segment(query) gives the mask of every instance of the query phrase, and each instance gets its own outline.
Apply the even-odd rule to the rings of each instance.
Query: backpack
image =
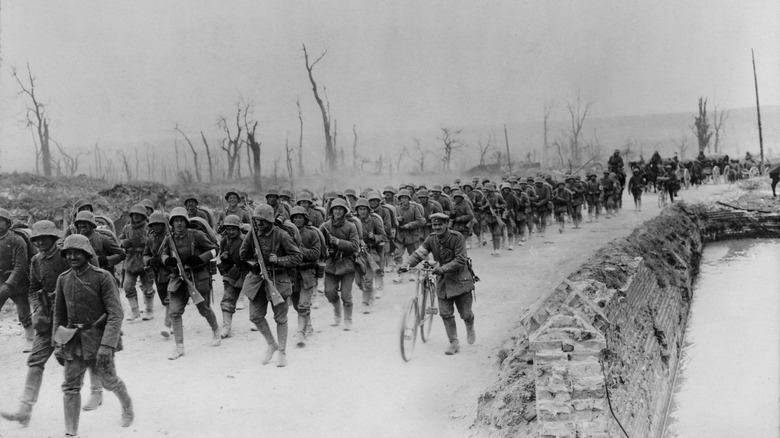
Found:
[[[327,244],[324,235],[320,229],[311,225],[306,225],[306,228],[316,231],[319,238],[321,247],[319,260],[325,260],[327,257]]]
[[[391,222],[390,227],[393,228],[397,228],[398,226],[397,213],[394,207],[390,205],[384,204],[380,205],[386,210],[388,211],[391,217]]]
[[[299,231],[295,225],[288,219],[281,223],[282,224],[276,223],[274,224],[284,231],[293,238],[294,243],[299,247],[301,246],[302,242]]]
[[[20,225],[15,228],[12,228],[12,231],[23,240],[26,246],[27,254],[27,265],[29,266],[30,262],[34,255],[38,253],[37,249],[32,243],[30,239],[32,231],[31,229],[24,226]]]

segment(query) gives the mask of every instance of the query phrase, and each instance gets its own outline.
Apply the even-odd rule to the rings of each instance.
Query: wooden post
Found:
[[[511,173],[512,171],[512,167],[510,155],[508,140],[508,136],[507,131],[506,124],[504,124],[505,138],[506,147],[507,155],[507,160],[509,168],[509,172]]]
[[[758,91],[756,70],[755,63],[755,59],[753,49],[751,49],[752,62],[754,75],[754,81],[756,97],[757,112],[758,126],[759,135],[760,151],[760,155],[759,172],[763,175],[764,154],[762,132],[762,127],[760,113],[759,95]]]

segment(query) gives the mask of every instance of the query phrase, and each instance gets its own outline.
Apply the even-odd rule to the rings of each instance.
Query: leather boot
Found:
[[[37,400],[43,377],[43,368],[36,366],[28,368],[24,392],[20,403],[18,412],[12,413],[0,412],[0,416],[9,421],[16,421],[26,427],[29,423],[33,406]]]
[[[346,303],[343,307],[344,313],[344,330],[349,332],[352,328],[352,314],[353,306],[352,304],[346,305]]]
[[[185,351],[183,343],[181,344],[177,343],[175,348],[169,356],[168,359],[171,360],[175,360],[185,355]]]
[[[467,336],[467,341],[469,345],[471,345],[475,343],[474,319],[470,320],[472,321],[466,322]]]
[[[308,317],[303,315],[299,314],[297,318],[298,322],[298,325],[295,337],[296,339],[296,345],[300,348],[305,347],[305,339],[306,337],[305,332],[307,327]]]
[[[256,324],[257,329],[264,337],[267,343],[267,348],[265,352],[261,361],[261,364],[264,365],[268,364],[271,360],[274,354],[278,349],[278,345],[275,340],[268,324],[264,318],[261,322]]]
[[[66,437],[73,437],[77,436],[79,423],[81,399],[80,394],[64,394],[64,413],[65,421]]]
[[[374,286],[375,291],[380,291],[384,289],[384,276],[378,276],[374,278],[375,282],[375,288]],[[375,293],[375,298],[379,298],[382,296],[378,293],[379,292]]]
[[[91,391],[89,399],[82,409],[85,411],[91,411],[96,409],[103,404],[103,393],[102,376],[91,367],[90,366],[89,371],[91,387]]]
[[[145,308],[144,315],[142,319],[145,321],[154,319],[154,296],[144,296]]]
[[[221,341],[220,328],[219,324],[217,321],[216,316],[213,310],[209,310],[209,312],[205,318],[209,324],[209,325],[212,330],[212,340],[210,345],[215,347],[221,345]]]
[[[223,322],[221,332],[221,338],[225,339],[226,338],[230,338],[232,335],[232,320],[233,314],[229,312],[224,311],[222,312],[223,318]]]
[[[308,338],[312,336],[314,332],[313,327],[311,321],[311,314],[308,314],[306,318],[306,323],[305,334]]]
[[[137,296],[128,299],[131,308],[131,312],[129,316],[128,316],[126,320],[129,321],[134,321],[140,318],[140,314],[138,300]]]
[[[459,351],[459,342],[457,338],[457,329],[455,319],[451,317],[443,320],[445,328],[450,344],[448,348],[444,353],[448,355],[453,355]]]
[[[172,324],[172,322],[170,316],[170,309],[168,305],[164,305],[165,309],[164,327],[161,331],[160,333],[163,337],[167,339],[170,335],[170,331]]]
[[[119,400],[122,410],[122,421],[121,423],[122,427],[129,427],[132,423],[134,419],[134,412],[133,408],[132,401],[128,393],[125,383],[121,382],[118,387],[113,391]]]
[[[337,326],[341,323],[342,317],[342,308],[341,301],[337,301],[332,303],[334,311],[334,321],[333,326]]]
[[[34,339],[35,333],[32,324],[27,327],[24,327],[25,334],[26,340],[25,346],[23,349],[23,353],[28,353],[32,351],[34,343]]]
[[[288,365],[286,354],[286,346],[288,334],[288,322],[283,324],[277,324],[277,331],[278,349],[279,353],[278,356],[277,367],[284,367]]]

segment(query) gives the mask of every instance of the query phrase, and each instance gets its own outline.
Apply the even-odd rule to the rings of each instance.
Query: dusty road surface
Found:
[[[480,281],[475,305],[477,344],[465,344],[465,326],[457,319],[462,348],[456,356],[443,355],[447,342],[440,318],[435,320],[431,339],[426,345],[418,341],[414,357],[408,364],[401,360],[398,343],[402,306],[414,292],[413,283],[397,285],[389,281],[396,274],[387,274],[386,287],[374,313],[364,316],[356,305],[353,332],[330,326],[333,311],[322,297],[319,308],[313,311],[314,337],[302,350],[288,343],[289,366],[259,365],[266,344],[257,332],[251,332],[247,309],[239,310],[234,319],[234,337],[223,342],[221,347],[209,347],[210,333],[206,322],[191,304],[184,315],[186,356],[173,362],[166,359],[174,344],[158,335],[163,322],[159,315],[152,321],[123,324],[125,349],[116,358],[118,375],[126,381],[135,405],[136,421],[129,429],[120,428],[120,402],[109,392],[99,410],[81,414],[81,437],[241,437],[260,436],[299,437],[398,437],[421,436],[456,437],[481,435],[485,432],[472,428],[479,394],[492,384],[497,373],[496,354],[499,344],[511,334],[522,311],[557,281],[574,270],[608,240],[628,235],[637,225],[659,213],[654,195],[646,195],[644,210],[635,212],[629,195],[624,196],[624,209],[615,217],[584,225],[579,231],[568,227],[562,235],[550,226],[544,240],[535,236],[528,243],[498,258],[490,256],[488,247],[470,251]],[[61,385],[63,368],[52,358],[45,371],[43,387],[28,428],[0,420],[0,438],[61,436],[64,432]],[[15,409],[24,383],[26,355],[21,353],[23,337],[6,331],[0,338],[0,368],[4,374],[0,386],[0,408]],[[681,191],[680,199],[690,202],[708,201],[733,189],[726,185],[712,185]],[[216,281],[217,296],[213,306],[219,315],[222,281]],[[291,337],[296,325],[295,311],[290,309]],[[14,315],[4,313],[6,325]],[[87,380],[82,395],[89,392]]]

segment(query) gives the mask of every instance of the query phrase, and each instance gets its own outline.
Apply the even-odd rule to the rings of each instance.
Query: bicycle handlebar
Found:
[[[399,268],[399,272],[410,272],[408,271],[417,272],[421,271],[426,272],[432,271],[439,264],[435,261],[424,260],[422,263],[422,267],[409,267],[406,269]]]

